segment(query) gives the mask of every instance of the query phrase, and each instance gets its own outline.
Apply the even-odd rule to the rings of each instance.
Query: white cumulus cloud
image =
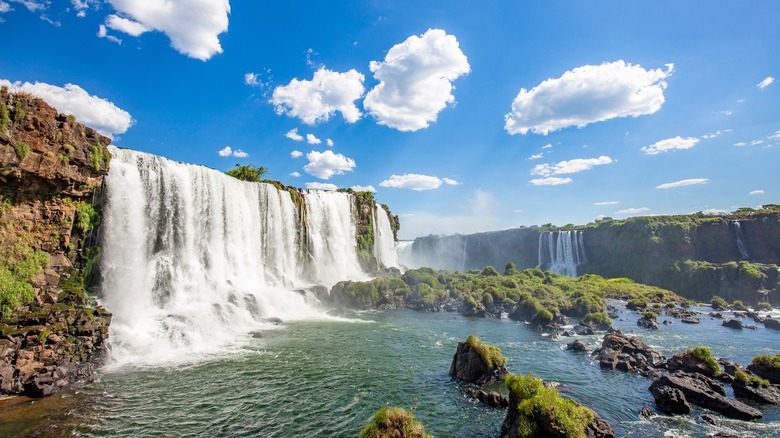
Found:
[[[275,87],[271,100],[277,113],[299,118],[303,123],[311,125],[329,120],[338,110],[348,123],[355,123],[362,115],[353,102],[363,96],[364,90],[364,76],[353,69],[344,73],[334,72],[323,67],[314,73],[312,80],[302,80],[294,79],[287,85]]]
[[[286,137],[294,141],[298,141],[298,142],[303,140],[303,136],[301,136],[298,132],[297,128],[294,128],[286,133],[285,136]]]
[[[229,157],[231,156],[241,158],[245,158],[250,155],[244,151],[240,149],[233,150],[230,146],[226,146],[226,147],[218,151],[218,154],[223,157]]]
[[[615,214],[636,214],[644,212],[651,210],[650,209],[646,207],[642,207],[638,208],[629,208],[622,210],[616,211]]]
[[[415,131],[428,127],[431,122],[435,122],[440,111],[455,101],[452,82],[459,77],[470,72],[470,67],[467,58],[460,48],[456,37],[440,29],[430,29],[421,36],[413,35],[390,49],[383,62],[371,61],[369,68],[379,82],[366,96],[362,106],[381,124],[402,131]]]
[[[417,174],[404,174],[402,175],[393,175],[388,179],[379,183],[381,187],[397,188],[410,189],[416,191],[420,191],[438,189],[441,185],[443,181],[437,177],[433,176]]]
[[[247,85],[252,86],[256,86],[260,85],[258,74],[251,72],[245,73],[243,82]]]
[[[0,1],[0,13],[6,13],[12,10],[9,4],[3,1]]]
[[[335,175],[339,175],[353,170],[356,166],[355,161],[341,154],[336,154],[329,150],[324,152],[312,151],[305,155],[310,162],[303,168],[307,173],[316,177],[326,180]]]
[[[97,36],[100,38],[104,38],[108,40],[121,45],[123,41],[115,36],[107,34],[107,29],[105,25],[101,24],[98,29]]]
[[[365,186],[360,185],[356,185],[351,187],[351,189],[357,192],[367,192],[376,193],[377,190],[371,185]]]
[[[307,134],[306,137],[307,143],[312,144],[320,144],[321,142],[321,140],[312,134]]]
[[[142,34],[151,30],[150,28],[139,22],[131,20],[112,14],[107,17],[105,24],[107,27],[130,35],[136,37],[140,36]]]
[[[301,176],[302,175],[298,172],[297,171],[290,173],[290,177],[291,176],[296,178]]]
[[[535,160],[543,158],[544,154],[542,153],[537,153],[539,154],[534,154],[528,157],[528,160]]]
[[[679,136],[659,141],[651,145],[640,148],[646,155],[654,155],[675,150],[683,150],[692,148],[700,141],[698,138],[692,137],[683,138]]]
[[[328,147],[332,147],[334,146],[334,142],[329,137],[326,141],[326,143]]]
[[[579,172],[589,170],[595,166],[609,164],[614,162],[609,156],[601,156],[597,158],[585,159],[575,159],[552,164],[545,163],[545,164],[536,165],[531,172],[532,175],[549,176],[554,175],[578,173]]]
[[[763,80],[759,83],[758,82],[757,86],[762,91],[772,84],[775,80],[775,78],[768,76]]]
[[[512,111],[505,116],[505,130],[510,134],[526,134],[529,130],[537,134],[544,134],[572,126],[583,127],[591,123],[609,120],[614,118],[652,114],[659,110],[665,101],[663,93],[667,85],[665,79],[673,73],[673,64],[667,64],[667,69],[646,70],[638,65],[633,65],[620,60],[610,63],[582,66],[566,72],[559,78],[547,79],[530,90],[522,88],[512,104]]]
[[[106,99],[91,95],[82,88],[74,84],[66,84],[64,88],[40,82],[31,83],[18,81],[13,83],[7,80],[0,79],[0,85],[6,85],[10,91],[20,91],[29,93],[42,99],[62,113],[74,115],[78,121],[109,137],[126,132],[134,122],[131,115]]]
[[[334,184],[329,183],[313,182],[308,182],[304,184],[307,189],[312,189],[330,191],[334,191],[338,189],[338,186]]]
[[[705,178],[695,178],[693,179],[687,179],[674,182],[660,184],[660,185],[656,186],[657,189],[665,189],[683,187],[693,185],[706,184],[709,180]]]
[[[462,183],[456,180],[449,178],[446,177],[442,178],[442,180],[445,184],[450,185],[458,185],[462,184]]]
[[[749,195],[757,195],[766,193],[763,191],[765,190],[754,190],[750,192],[749,191]]]
[[[292,154],[290,154],[292,158],[298,158],[304,155],[303,154],[301,151],[295,150],[290,153]]]
[[[573,181],[571,178],[551,177],[546,177],[544,178],[537,178],[530,180],[530,183],[535,186],[548,186],[563,185],[571,183]]]
[[[602,202],[597,202],[593,205],[600,206],[617,205],[621,203],[618,201],[604,201]]]
[[[106,22],[110,26],[115,25],[116,29],[135,36],[140,35],[142,29],[160,31],[168,36],[174,49],[190,57],[204,61],[223,51],[218,36],[228,30],[229,0],[108,0],[118,13],[116,17],[128,21],[122,24],[118,21]],[[128,22],[138,23],[133,25]]]

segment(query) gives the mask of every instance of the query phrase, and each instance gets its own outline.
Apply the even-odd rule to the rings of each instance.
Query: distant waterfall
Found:
[[[396,242],[395,247],[396,256],[399,264],[401,268],[411,268],[416,266],[416,265],[413,259],[413,247],[414,241],[408,240],[404,241],[400,240]]]
[[[263,325],[263,317],[278,317],[286,320],[323,316],[309,305],[311,294],[303,290],[318,283],[329,287],[338,281],[367,279],[358,262],[356,251],[356,224],[352,194],[304,190],[297,202],[292,194],[268,184],[243,182],[212,169],[170,161],[158,156],[112,147],[111,169],[105,180],[106,196],[102,227],[103,240],[101,262],[102,284],[102,303],[115,315],[111,326],[112,354],[118,362],[153,363],[215,353],[247,336],[248,332]],[[384,264],[393,263],[393,250],[387,255],[387,231],[381,222],[378,226],[381,248],[377,250]]]
[[[373,213],[374,215],[373,225],[374,245],[373,251],[376,259],[381,267],[389,268],[392,267],[399,268],[398,258],[395,248],[395,239],[387,212],[382,206],[375,204]]]
[[[737,246],[740,253],[741,258],[745,260],[749,260],[750,258],[745,239],[741,225],[739,221],[733,221]]]
[[[555,231],[553,232],[542,232],[539,237],[538,258],[538,267],[560,274],[572,277],[577,277],[577,267],[586,261],[584,249],[583,235],[582,231]]]

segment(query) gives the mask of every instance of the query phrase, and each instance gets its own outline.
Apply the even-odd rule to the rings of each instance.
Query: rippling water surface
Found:
[[[595,409],[614,426],[619,436],[698,436],[723,430],[743,436],[773,436],[780,426],[780,411],[762,406],[766,418],[757,423],[723,420],[717,427],[701,424],[699,411],[690,417],[639,419],[642,406],[655,407],[645,378],[612,371],[603,371],[585,355],[566,351],[562,348],[570,339],[553,340],[516,321],[466,318],[452,313],[418,313],[411,310],[360,314],[350,321],[305,321],[262,332],[260,338],[252,338],[240,353],[185,365],[139,369],[127,368],[103,370],[100,383],[66,396],[65,416],[40,416],[38,429],[29,429],[29,419],[15,431],[36,430],[38,435],[133,436],[229,436],[233,437],[356,436],[376,410],[385,404],[412,408],[431,434],[440,437],[496,437],[505,411],[488,408],[465,399],[462,386],[453,382],[447,374],[457,342],[472,334],[500,347],[509,360],[507,366],[512,372],[533,373],[545,379],[559,381],[561,393]],[[709,345],[715,354],[746,364],[754,354],[777,354],[780,334],[760,327],[757,331],[727,329],[705,315],[700,325],[666,324],[653,333],[636,326],[636,315],[625,311],[614,325],[626,332],[634,331],[668,356],[699,344]],[[586,341],[596,346],[599,336],[584,337]]]

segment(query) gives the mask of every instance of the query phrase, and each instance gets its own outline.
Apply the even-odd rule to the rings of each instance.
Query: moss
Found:
[[[65,164],[69,164],[70,159],[69,156],[61,153],[59,153],[58,156],[59,160]]]
[[[525,376],[509,374],[505,382],[508,389],[518,399],[518,407],[519,417],[517,433],[519,437],[534,437],[543,436],[544,431],[539,429],[539,423],[547,423],[561,431],[561,436],[572,438],[586,438],[588,426],[593,422],[595,415],[592,410],[571,400],[560,397],[556,389],[545,387],[541,380],[532,375]]]
[[[760,369],[770,371],[768,370],[780,371],[780,354],[774,356],[766,355],[761,355],[753,357],[752,364],[756,367]]]
[[[471,334],[466,341],[470,348],[478,353],[488,367],[489,368],[497,368],[506,364],[506,359],[503,355],[498,347],[484,344],[479,338]]]
[[[770,382],[769,381],[753,374],[745,371],[739,370],[735,370],[735,378],[740,381],[746,385],[751,386],[760,386],[765,388],[770,386]]]
[[[73,154],[74,150],[75,152],[75,147],[72,145],[68,143],[66,143],[63,147],[63,148],[67,153],[69,155]]]
[[[589,313],[583,318],[582,322],[586,324],[593,323],[597,324],[600,327],[608,327],[612,324],[612,320],[606,313],[602,312],[598,312],[596,313]]]
[[[20,160],[23,160],[29,156],[31,150],[30,147],[27,143],[22,143],[15,144],[14,148],[17,156]]]
[[[375,414],[369,424],[362,429],[360,433],[360,438],[432,438],[432,436],[425,433],[425,429],[419,421],[415,419],[413,414],[397,407],[383,407]]]
[[[707,366],[712,372],[714,376],[718,376],[722,373],[719,365],[708,347],[704,346],[698,346],[687,351],[687,352],[700,362],[704,362]]]

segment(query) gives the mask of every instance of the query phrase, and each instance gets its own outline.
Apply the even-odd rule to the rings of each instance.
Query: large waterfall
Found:
[[[307,191],[291,193],[268,184],[243,182],[212,169],[170,161],[158,156],[112,147],[111,169],[106,179],[106,201],[102,226],[103,246],[101,261],[103,303],[114,315],[111,327],[113,355],[118,362],[147,363],[181,359],[220,351],[247,337],[250,331],[263,326],[263,318],[276,317],[286,320],[324,316],[311,303],[316,300],[306,289],[315,285],[331,286],[338,281],[367,279],[368,275],[361,270],[356,253],[356,221],[352,195],[346,193]],[[397,266],[394,252],[386,250],[392,231],[386,217],[377,221],[374,253],[385,266]]]
[[[739,221],[733,221],[735,232],[735,236],[737,245],[740,255],[743,260],[749,260],[750,258],[749,254],[745,240],[744,234]]]
[[[380,267],[389,268],[391,267],[400,268],[395,248],[395,238],[391,226],[387,211],[382,206],[375,204],[373,214],[374,255],[382,266]]]
[[[556,231],[552,232],[542,232],[539,237],[538,256],[538,267],[560,274],[572,277],[577,277],[577,267],[586,261],[585,256],[582,231]]]

